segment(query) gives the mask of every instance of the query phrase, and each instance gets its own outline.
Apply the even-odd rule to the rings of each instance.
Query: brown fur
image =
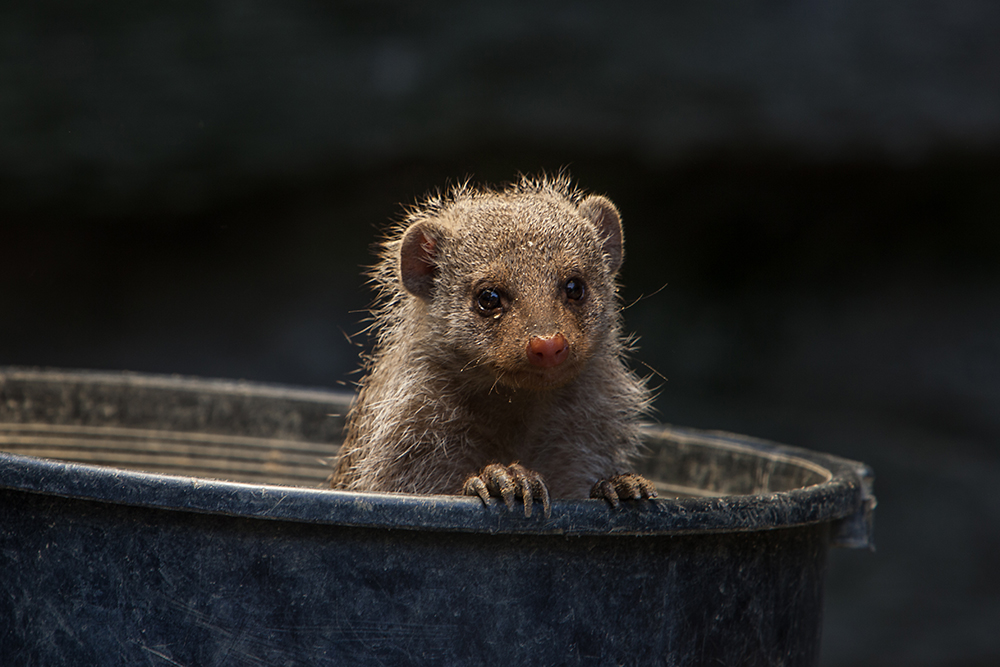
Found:
[[[617,211],[608,199],[576,192],[565,177],[522,180],[500,191],[461,186],[416,206],[381,246],[381,260],[371,272],[379,293],[373,323],[378,338],[357,398],[348,416],[347,435],[331,479],[333,488],[388,492],[460,494],[465,480],[491,463],[519,463],[543,476],[553,498],[587,498],[595,482],[624,470],[639,443],[636,421],[650,401],[645,384],[624,366],[625,343],[621,332],[616,277],[622,258],[622,231]],[[532,336],[549,336],[563,334],[570,349],[565,361],[549,368],[530,363],[526,350]],[[477,296],[491,288],[502,298],[500,307],[484,313]],[[567,281],[574,278],[586,284],[583,299],[568,298]]]

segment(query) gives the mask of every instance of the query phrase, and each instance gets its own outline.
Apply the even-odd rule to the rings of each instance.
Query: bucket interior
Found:
[[[7,373],[0,375],[0,450],[15,454],[138,471],[250,483],[317,488],[324,486],[331,469],[325,462],[336,455],[351,398],[350,394],[265,387],[258,385],[109,374],[79,374]],[[646,429],[645,453],[633,470],[654,482],[661,497],[695,497],[777,493],[829,481],[832,473],[816,463],[782,453],[768,453],[680,435],[662,427]]]

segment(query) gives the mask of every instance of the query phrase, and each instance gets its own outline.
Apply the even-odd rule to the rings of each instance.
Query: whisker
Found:
[[[637,298],[627,305],[622,308],[623,311],[628,309],[635,305],[640,301],[645,299],[650,298],[658,294],[665,289],[668,285],[668,283],[664,283],[661,287],[656,290],[648,295],[640,294]]]
[[[666,377],[649,364],[643,361],[639,360],[639,362],[654,374],[660,378],[665,382],[670,381]]]

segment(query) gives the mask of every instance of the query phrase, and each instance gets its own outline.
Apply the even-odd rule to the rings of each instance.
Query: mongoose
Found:
[[[563,175],[523,179],[499,191],[462,185],[413,207],[382,244],[380,261],[370,272],[379,294],[373,312],[373,330],[378,336],[356,399],[348,415],[346,436],[330,480],[334,488],[366,491],[478,495],[485,501],[498,496],[512,509],[518,497],[530,517],[533,500],[540,501],[548,517],[551,498],[604,498],[616,507],[619,500],[655,497],[653,484],[636,475],[622,473],[639,444],[637,421],[651,400],[643,381],[625,366],[616,278],[623,259],[623,234],[618,209],[605,196],[585,196]]]

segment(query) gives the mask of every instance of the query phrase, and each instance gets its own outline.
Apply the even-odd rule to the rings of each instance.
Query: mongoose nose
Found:
[[[533,365],[543,368],[549,368],[559,365],[568,357],[569,345],[567,340],[563,334],[558,333],[553,336],[543,337],[534,336],[528,341],[527,354],[529,360]]]

